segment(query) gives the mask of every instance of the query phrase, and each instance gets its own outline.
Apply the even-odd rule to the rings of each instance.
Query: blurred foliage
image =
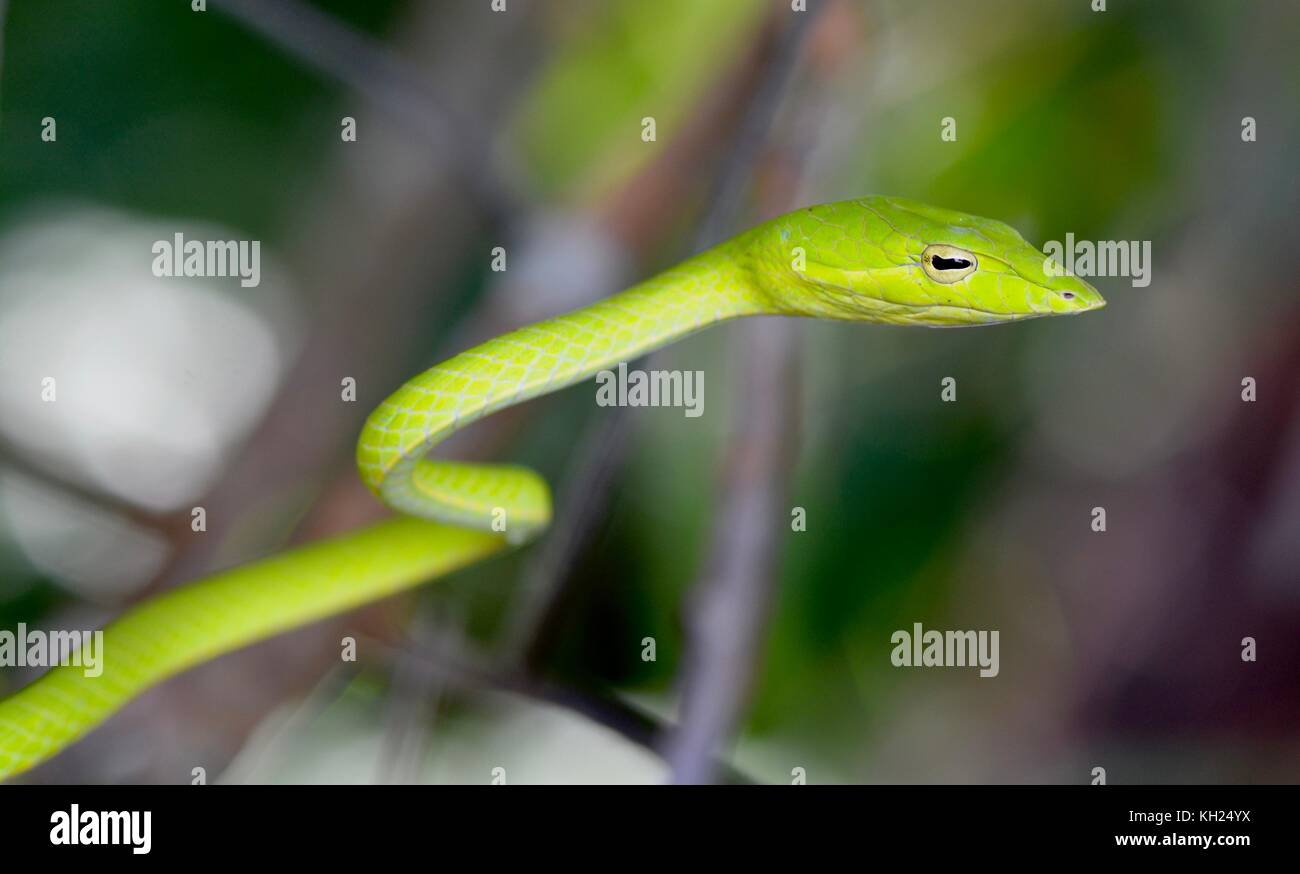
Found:
[[[672,138],[679,124],[720,73],[727,70],[749,43],[767,8],[763,0],[656,0],[605,0],[555,6],[561,26],[550,61],[523,98],[516,129],[537,193],[548,199],[598,194],[632,173]],[[641,142],[642,119],[649,116],[656,119],[656,142]]]
[[[1083,237],[1093,237],[1144,200],[1178,195],[1172,189],[1186,174],[1191,153],[1179,147],[1187,135],[1186,122],[1196,117],[1196,91],[1182,86],[1188,65],[1200,66],[1200,75],[1212,75],[1225,46],[1214,45],[1214,33],[1239,21],[1220,4],[1153,3],[1119,4],[1105,14],[1091,14],[1083,3],[1072,11],[1043,4],[1015,31],[1020,37],[958,78],[945,78],[872,120],[862,152],[867,162],[867,175],[877,187],[964,210],[1008,217],[1028,234],[1053,237],[1068,228]],[[934,131],[941,116],[960,118],[956,142],[941,141]],[[1005,19],[997,17],[987,25],[1002,27]]]
[[[217,12],[192,13],[188,4],[154,0],[129,3],[50,0],[8,4],[0,122],[7,133],[0,141],[0,216],[32,202],[62,197],[89,200],[172,217],[202,217],[239,227],[274,240],[284,217],[296,215],[299,195],[318,173],[340,113],[328,111],[338,89],[302,64]],[[359,4],[333,0],[318,6],[345,16],[353,26],[382,33],[402,4],[389,0]],[[43,117],[55,117],[59,136],[53,147],[36,136]]]

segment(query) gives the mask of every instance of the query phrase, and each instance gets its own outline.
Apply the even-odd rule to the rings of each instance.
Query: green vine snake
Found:
[[[364,604],[450,572],[536,536],[552,515],[548,488],[538,474],[520,467],[463,464],[425,459],[427,451],[448,435],[499,409],[563,388],[718,322],[750,315],[781,315],[922,326],[983,325],[1092,310],[1105,305],[1098,291],[1080,279],[1048,269],[1046,258],[1009,226],[995,221],[895,198],[869,197],[807,208],[770,220],[608,299],[487,341],[412,378],[372,412],[360,436],[357,454],[360,474],[372,492],[401,514],[361,530],[222,572],[147,600],[104,629],[102,674],[93,678],[74,665],[56,667],[0,703],[0,778],[21,772],[67,746],[149,686],[198,663],[288,629]]]

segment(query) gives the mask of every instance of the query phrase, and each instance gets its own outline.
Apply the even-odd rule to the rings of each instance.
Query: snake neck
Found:
[[[384,502],[401,511],[469,527],[491,529],[495,512],[511,508],[513,532],[522,539],[546,524],[550,513],[549,492],[539,477],[524,469],[423,461],[424,454],[450,434],[495,411],[566,387],[721,321],[766,311],[746,258],[747,236],[742,235],[618,294],[578,310],[515,330],[461,353],[409,380],[373,412],[361,433],[357,461],[363,480]]]

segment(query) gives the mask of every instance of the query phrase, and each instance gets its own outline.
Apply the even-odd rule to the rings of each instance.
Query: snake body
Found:
[[[499,409],[563,388],[718,322],[758,313],[927,326],[980,325],[1095,309],[1105,303],[1094,288],[1074,277],[1047,270],[1045,256],[1003,223],[894,198],[871,197],[807,208],[773,219],[608,299],[487,341],[412,378],[372,412],[360,436],[357,454],[361,476],[373,493],[402,514],[360,530],[219,573],[143,602],[104,629],[103,674],[89,678],[78,666],[58,666],[0,703],[0,779],[22,771],[63,749],[143,690],[188,667],[296,626],[344,611],[443,575],[532,538],[546,526],[552,513],[547,485],[526,468],[427,460],[425,453],[446,436]]]

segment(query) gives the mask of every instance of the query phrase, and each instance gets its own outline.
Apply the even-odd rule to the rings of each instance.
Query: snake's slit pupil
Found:
[[[969,267],[971,263],[969,260],[960,257],[954,258],[947,258],[936,255],[932,259],[932,265],[937,270],[960,270]]]

